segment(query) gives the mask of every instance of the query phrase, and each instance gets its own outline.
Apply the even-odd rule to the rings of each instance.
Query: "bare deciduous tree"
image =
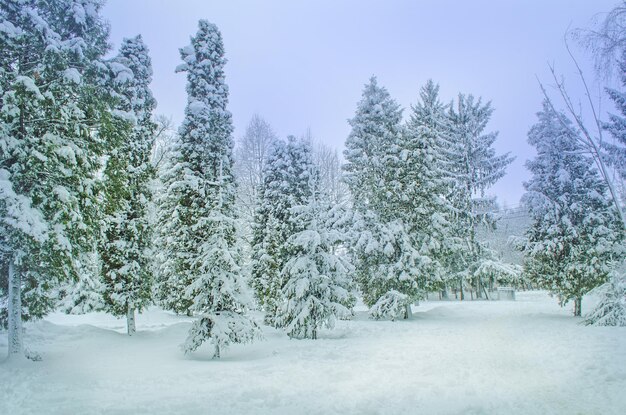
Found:
[[[254,217],[255,211],[259,196],[258,192],[263,181],[263,176],[265,164],[270,146],[277,140],[277,136],[272,129],[271,125],[259,115],[255,114],[250,121],[243,136],[237,141],[235,152],[235,165],[234,169],[236,178],[238,184],[237,199],[239,213],[245,223],[250,224]],[[251,230],[247,225],[243,236],[248,240]]]
[[[334,205],[345,202],[348,198],[348,190],[344,183],[342,178],[341,159],[338,150],[318,141],[314,137],[309,127],[301,137],[304,141],[309,142],[313,150],[313,160],[319,171],[320,177],[320,186],[329,199],[329,202]]]
[[[617,67],[616,63],[624,49],[626,49],[626,1],[622,0],[622,2],[606,14],[599,14],[595,17],[597,22],[601,17],[605,17],[591,29],[586,28],[574,30],[572,36],[591,51],[594,55],[594,62],[597,73],[601,76],[609,77],[614,74]]]
[[[558,117],[562,125],[569,133],[572,139],[580,142],[585,150],[594,160],[602,177],[608,185],[609,191],[623,228],[626,230],[626,222],[620,198],[616,188],[612,171],[607,167],[603,147],[603,124],[600,118],[599,106],[595,103],[590,91],[589,85],[579,64],[566,41],[565,45],[571,59],[576,68],[581,83],[585,92],[585,100],[592,118],[591,126],[587,123],[568,92],[563,78],[557,75],[554,65],[549,65],[550,71],[555,84],[555,88],[559,96],[568,116],[573,122],[574,127],[566,123],[562,118]],[[559,111],[555,108],[554,102],[541,81],[539,81],[540,87],[544,96],[552,110],[558,115]]]

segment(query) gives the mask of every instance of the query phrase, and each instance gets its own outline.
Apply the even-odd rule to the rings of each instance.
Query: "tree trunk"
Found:
[[[215,346],[215,350],[213,358],[218,358],[219,360],[220,356],[220,349],[219,345],[216,344]]]
[[[491,300],[490,295],[489,297],[489,292],[488,292],[486,287],[484,286],[483,285],[483,289],[484,291],[485,297],[487,300]]]
[[[21,299],[21,275],[15,271],[13,259],[9,261],[8,301],[8,357],[24,356],[23,343],[22,314]]]
[[[193,317],[193,313],[191,309],[187,309],[186,314],[189,317]]]
[[[581,316],[582,306],[582,297],[576,297],[574,301],[574,316],[579,317]]]
[[[130,337],[136,333],[135,314],[135,308],[129,305],[127,311],[127,333]]]
[[[460,300],[462,301],[464,300],[463,283],[463,278],[461,277],[459,281],[459,282]]]
[[[410,319],[412,316],[412,311],[411,306],[410,304],[406,304],[405,307],[405,312],[404,319]]]
[[[476,285],[476,299],[483,298],[482,291],[482,286],[481,279],[479,278],[477,278]]]

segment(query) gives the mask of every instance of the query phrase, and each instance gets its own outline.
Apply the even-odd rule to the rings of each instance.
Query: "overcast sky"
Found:
[[[616,0],[564,0],[402,1],[326,0],[306,1],[108,0],[102,12],[111,25],[111,40],[115,49],[123,38],[142,34],[151,52],[154,71],[152,88],[158,103],[157,113],[171,116],[177,125],[182,119],[186,101],[185,74],[175,74],[174,69],[180,62],[178,48],[188,44],[190,35],[195,34],[199,18],[216,23],[222,32],[227,56],[226,79],[230,89],[230,110],[233,114],[236,137],[240,137],[253,114],[258,113],[269,122],[280,137],[292,134],[301,135],[310,127],[315,138],[341,150],[350,130],[347,119],[352,117],[364,85],[371,75],[377,75],[379,81],[404,108],[407,116],[410,104],[416,102],[419,89],[430,77],[439,83],[443,100],[450,101],[459,92],[471,93],[492,101],[495,111],[489,128],[500,132],[495,146],[500,153],[508,151],[517,156],[506,177],[490,190],[510,206],[516,206],[523,191],[522,182],[529,177],[523,163],[534,154],[526,142],[526,133],[535,120],[542,98],[537,82],[537,77],[549,83],[548,61],[554,64],[572,86],[573,95],[580,94],[573,69],[565,50],[563,38],[568,28],[587,27],[616,4]],[[575,46],[574,51],[592,77],[589,55]]]

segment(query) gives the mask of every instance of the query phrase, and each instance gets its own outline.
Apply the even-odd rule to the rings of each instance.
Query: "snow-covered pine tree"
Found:
[[[156,279],[153,289],[153,296],[157,303],[164,308],[180,314],[192,315],[190,300],[184,296],[184,291],[189,282],[185,269],[186,249],[193,242],[188,242],[185,230],[190,224],[181,214],[182,207],[178,202],[184,198],[186,185],[184,181],[184,164],[179,161],[182,159],[180,135],[176,134],[165,150],[158,171],[158,188],[155,192],[155,236],[154,240],[156,265],[155,269]]]
[[[381,215],[382,220],[393,216],[393,212],[387,206],[389,199],[392,195],[388,185],[389,178],[388,159],[389,148],[397,145],[398,139],[402,131],[402,109],[390,96],[387,90],[383,87],[378,86],[377,79],[373,76],[365,87],[354,117],[349,122],[352,128],[351,132],[346,141],[346,149],[344,153],[346,161],[343,167],[345,172],[344,179],[349,187],[356,211],[374,210]]]
[[[197,34],[191,38],[191,44],[180,50],[183,63],[177,67],[177,71],[187,73],[188,102],[183,123],[180,128],[178,144],[171,167],[166,175],[164,203],[160,218],[160,254],[168,260],[161,267],[160,293],[163,305],[175,311],[195,313],[199,317],[193,324],[183,348],[187,352],[195,351],[204,341],[210,341],[215,347],[215,357],[219,357],[221,351],[231,343],[250,341],[259,334],[258,326],[245,313],[251,301],[245,281],[240,270],[240,257],[235,236],[235,186],[233,174],[233,149],[231,113],[227,111],[228,88],[224,81],[224,66],[226,62],[221,34],[216,26],[204,20],[200,20]]]
[[[607,199],[607,185],[601,178],[591,158],[584,153],[579,141],[571,137],[572,125],[564,115],[555,113],[545,100],[542,111],[538,113],[538,121],[528,133],[528,142],[537,149],[536,159],[527,162],[527,167],[533,175],[524,185],[527,191],[523,200],[528,207],[532,223],[526,234],[527,239],[522,246],[525,257],[525,271],[533,282],[557,295],[561,306],[574,299],[574,316],[580,316],[582,296],[605,282],[616,260],[622,258],[623,248],[619,251],[623,236],[614,207]]]
[[[287,178],[289,163],[287,145],[282,141],[276,141],[270,146],[267,163],[264,167],[264,179],[259,191],[260,195],[253,228],[251,274],[253,287],[258,304],[266,311],[266,323],[272,324],[280,301],[280,291],[282,287],[282,280],[280,274],[282,266],[284,246],[289,236],[290,223],[288,219],[290,194],[282,188],[288,189],[290,183]]]
[[[304,172],[308,180],[304,185],[308,188],[309,197],[302,204],[291,207],[289,213],[293,232],[286,241],[284,265],[280,271],[282,282],[281,297],[276,318],[276,325],[285,329],[290,337],[317,339],[318,330],[324,327],[333,328],[337,318],[343,318],[350,315],[350,309],[353,305],[352,282],[350,277],[351,265],[344,256],[338,253],[338,246],[345,238],[337,225],[344,216],[340,205],[334,208],[330,205],[329,196],[321,197],[319,172],[313,164],[309,143],[300,143],[303,150],[301,159],[293,161],[302,163],[301,167],[295,170]]]
[[[411,237],[409,228],[398,210],[398,198],[402,196],[396,193],[397,187],[398,167],[401,163],[399,145],[402,129],[402,110],[385,88],[379,86],[373,76],[365,87],[354,117],[349,121],[352,130],[346,142],[344,178],[352,196],[354,213],[353,242],[351,248],[352,261],[355,267],[355,274],[366,304],[378,310],[377,302],[396,292],[404,295],[400,302],[404,307],[404,318],[410,317],[410,304],[419,298],[421,292],[417,282],[418,270],[428,261],[416,248]],[[381,314],[372,309],[374,316]]]
[[[476,291],[480,295],[482,288],[480,279],[473,276],[473,271],[479,268],[483,259],[492,260],[488,253],[476,239],[476,227],[479,223],[491,221],[488,212],[496,201],[492,198],[486,197],[485,191],[505,175],[506,168],[514,159],[509,153],[497,156],[493,144],[497,137],[497,132],[484,133],[493,112],[490,101],[483,105],[482,98],[475,99],[473,95],[459,94],[457,102],[450,106],[448,113],[450,129],[447,142],[451,145],[446,149],[447,157],[444,164],[450,167],[450,178],[454,184],[449,198],[456,212],[454,222],[456,229],[456,235],[462,242],[454,254],[450,256],[449,267],[451,274],[456,276],[462,299],[464,299],[463,289],[466,282],[472,282],[476,285]]]
[[[421,289],[430,291],[444,288],[444,264],[451,254],[460,244],[453,231],[452,224],[454,208],[448,200],[452,183],[448,173],[453,169],[447,162],[446,149],[450,147],[447,135],[449,123],[446,113],[446,106],[442,104],[439,98],[439,87],[430,79],[420,91],[418,103],[412,107],[412,112],[398,143],[394,182],[394,194],[399,195],[395,211],[400,213],[405,222],[414,245],[423,258],[418,270],[418,283]]]
[[[112,71],[111,82],[117,98],[115,115],[132,123],[118,142],[113,144],[108,151],[108,159],[104,173],[104,210],[99,251],[105,289],[103,293],[107,311],[116,316],[127,316],[127,334],[135,334],[135,311],[141,311],[151,299],[150,251],[152,238],[150,234],[148,206],[152,198],[150,183],[154,176],[154,169],[150,161],[156,128],[152,115],[156,103],[149,86],[152,76],[151,61],[148,50],[140,35],[133,38],[124,39],[117,56],[108,63]]]
[[[185,294],[193,300],[192,311],[198,314],[198,319],[193,323],[183,348],[186,353],[196,350],[203,342],[209,340],[214,346],[214,357],[219,358],[221,351],[232,343],[248,343],[261,336],[260,330],[255,322],[243,313],[252,303],[252,295],[241,271],[239,251],[235,245],[236,225],[233,213],[233,200],[228,201],[224,195],[230,190],[225,181],[223,164],[221,164],[217,183],[218,189],[217,199],[214,203],[208,217],[203,220],[210,231],[199,249],[200,254],[194,262],[199,266],[198,275],[186,289]]]
[[[314,170],[311,154],[311,148],[304,142],[290,135],[286,142],[279,141],[273,142],[264,171],[259,204],[255,217],[252,258],[252,282],[257,300],[266,313],[265,321],[269,324],[274,324],[279,305],[283,302],[282,290],[284,283],[282,271],[289,257],[288,240],[296,231],[291,208],[298,206],[305,205],[312,195],[312,189],[310,185],[311,175]]]
[[[3,218],[0,231],[3,256],[3,269],[8,270],[8,297],[9,356],[21,355],[23,350],[21,319],[41,317],[57,303],[51,295],[59,280],[76,277],[75,263],[80,253],[92,248],[98,213],[98,204],[95,196],[96,174],[99,169],[107,125],[111,125],[106,97],[100,83],[101,59],[107,48],[107,25],[98,14],[102,3],[97,0],[62,0],[51,2],[28,0],[8,0],[0,2],[0,166],[0,212]]]

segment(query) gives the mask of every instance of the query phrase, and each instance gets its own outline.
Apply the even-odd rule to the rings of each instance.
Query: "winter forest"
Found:
[[[626,174],[626,2],[602,11],[587,27],[569,28],[561,44],[575,69],[565,76],[549,62],[550,77],[537,77],[536,90],[543,99],[524,111],[537,116],[522,136],[535,152],[529,156],[498,150],[499,133],[491,124],[499,104],[479,91],[443,94],[446,78],[413,80],[414,100],[405,108],[376,75],[351,81],[361,94],[348,121],[349,134],[333,146],[319,140],[307,126],[282,137],[260,109],[239,132],[229,108],[228,41],[210,15],[198,17],[171,68],[186,80],[184,117],[179,123],[160,113],[152,90],[154,50],[139,33],[113,46],[102,0],[0,0],[0,410],[0,414],[86,413],[349,414],[445,413],[450,414],[619,414],[626,408]],[[520,157],[528,173],[520,203],[511,208],[492,191]]]

